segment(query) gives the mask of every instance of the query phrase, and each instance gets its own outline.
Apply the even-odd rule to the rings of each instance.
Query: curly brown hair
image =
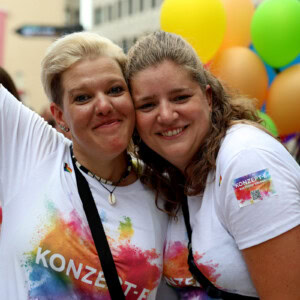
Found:
[[[211,88],[212,108],[210,127],[206,136],[198,151],[194,156],[187,166],[183,174],[175,167],[148,147],[140,138],[136,129],[132,140],[137,146],[136,155],[145,163],[144,172],[141,179],[144,183],[157,191],[157,195],[162,194],[168,201],[168,205],[165,209],[169,212],[181,202],[183,192],[188,195],[201,195],[204,191],[208,175],[211,171],[215,171],[217,157],[221,143],[229,127],[236,123],[248,123],[265,130],[260,124],[262,120],[258,116],[254,100],[243,97],[236,92],[231,91],[204,67],[194,49],[180,36],[162,31],[157,31],[139,39],[135,45],[129,51],[125,74],[130,89],[131,81],[137,73],[149,67],[157,65],[167,60],[171,61],[184,68],[189,72],[192,77],[199,85],[204,93],[208,84]]]

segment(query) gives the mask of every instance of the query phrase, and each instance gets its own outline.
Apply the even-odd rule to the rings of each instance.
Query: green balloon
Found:
[[[268,64],[273,67],[278,68],[286,65],[295,59],[300,52],[300,1],[296,0],[265,0],[257,8],[253,16],[251,24],[251,36],[254,47],[261,58]]]
[[[276,137],[278,137],[278,132],[275,124],[271,118],[266,114],[260,111],[258,111],[258,114],[261,119],[263,119],[262,125],[270,132]]]

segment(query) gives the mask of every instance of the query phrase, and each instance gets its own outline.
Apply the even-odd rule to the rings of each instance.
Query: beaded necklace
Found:
[[[109,192],[108,200],[111,205],[114,205],[116,202],[116,198],[114,194],[115,189],[116,189],[121,182],[130,174],[132,167],[132,161],[131,157],[128,153],[127,156],[127,167],[125,171],[117,182],[113,182],[106,179],[104,179],[98,176],[90,171],[85,167],[79,163],[75,156],[73,152],[73,148],[71,147],[70,146],[71,155],[73,158],[77,167],[78,168],[91,177],[96,179],[101,185],[101,186]],[[106,184],[114,186],[112,190],[108,189],[104,184]]]

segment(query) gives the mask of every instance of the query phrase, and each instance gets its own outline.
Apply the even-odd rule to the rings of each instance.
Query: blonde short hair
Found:
[[[116,61],[120,66],[124,74],[124,70],[126,61],[126,56],[121,48],[108,39],[101,36],[95,33],[87,32],[77,32],[62,37],[53,42],[47,50],[44,59],[42,60],[41,69],[42,69],[41,78],[44,90],[49,100],[61,106],[62,102],[63,88],[61,84],[61,75],[76,62],[85,59],[93,59],[99,57],[110,57],[116,60]]]

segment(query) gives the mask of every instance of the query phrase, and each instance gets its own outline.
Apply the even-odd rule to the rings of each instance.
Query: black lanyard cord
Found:
[[[188,251],[189,249],[188,260],[189,270],[196,280],[200,283],[202,287],[208,295],[212,298],[228,300],[250,300],[259,299],[259,298],[240,295],[227,292],[221,290],[214,286],[212,282],[200,271],[196,264],[194,260],[192,246],[192,229],[190,223],[189,208],[188,210],[187,196],[184,197],[182,204],[182,210],[187,231],[188,239]]]
[[[76,166],[74,159],[72,158],[73,165],[75,172],[78,190],[88,222],[96,248],[104,275],[108,288],[110,295],[112,300],[120,300],[125,299],[124,293],[121,286],[115,264],[110,249],[103,226],[93,197],[87,181],[81,173]]]

